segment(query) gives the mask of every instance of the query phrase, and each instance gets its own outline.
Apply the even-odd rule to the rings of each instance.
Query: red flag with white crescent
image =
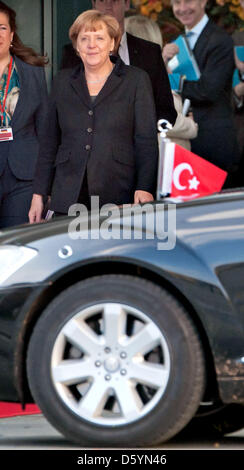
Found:
[[[227,172],[214,165],[206,160],[176,144],[170,143],[168,150],[165,154],[166,159],[170,157],[171,161],[172,175],[170,197],[177,197],[183,200],[187,200],[214,193],[220,191],[227,176]],[[164,168],[166,163],[165,158],[164,159]]]

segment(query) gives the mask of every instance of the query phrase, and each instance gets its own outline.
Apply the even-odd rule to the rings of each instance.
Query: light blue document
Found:
[[[189,46],[186,38],[181,35],[173,42],[179,47],[179,53],[176,55],[169,61],[168,65],[174,74],[184,75],[187,80],[191,80],[195,81],[199,79],[201,74],[194,55]]]

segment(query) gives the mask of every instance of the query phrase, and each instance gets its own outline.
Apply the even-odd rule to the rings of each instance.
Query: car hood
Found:
[[[224,192],[214,195],[185,202],[181,202],[168,198],[155,202],[151,204],[152,212],[157,208],[170,205],[175,205],[176,209],[176,219],[177,239],[192,241],[196,238],[200,236],[204,238],[212,232],[221,230],[226,232],[235,231],[239,228],[244,233],[244,191],[233,191],[231,192]],[[31,225],[27,224],[0,231],[0,245],[9,244],[25,245],[37,240],[67,233],[74,217],[58,217],[46,223],[33,224]],[[109,221],[119,225],[129,220],[132,206],[128,205],[116,210],[109,212]],[[94,220],[101,225],[104,221],[108,219],[108,215],[101,215],[97,213],[89,213],[88,220],[86,214],[79,216],[79,231],[87,230],[88,226],[92,225]],[[136,214],[140,216],[146,205],[137,206]],[[133,229],[135,230],[137,226],[137,217],[135,216],[133,220]],[[141,219],[138,217],[138,223],[141,224]]]

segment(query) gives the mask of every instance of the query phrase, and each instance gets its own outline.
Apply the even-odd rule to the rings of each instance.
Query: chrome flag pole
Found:
[[[159,133],[159,158],[158,165],[157,188],[157,199],[168,196],[170,192],[172,168],[170,174],[166,167],[169,167],[168,163],[170,160],[165,156],[168,152],[168,148],[171,147],[172,142],[167,137],[167,133],[169,129],[172,129],[172,125],[168,121],[164,119],[160,119],[157,125]],[[172,166],[173,164],[173,157],[172,159]]]

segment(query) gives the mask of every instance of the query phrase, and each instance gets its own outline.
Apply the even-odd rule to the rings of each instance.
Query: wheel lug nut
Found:
[[[111,349],[108,347],[106,347],[104,351],[106,352],[104,353],[108,353],[107,354],[111,352]]]
[[[100,361],[96,361],[95,364],[96,367],[101,367],[101,362]]]
[[[127,374],[127,371],[125,369],[121,369],[121,371],[120,372],[122,376],[123,374],[123,376]]]
[[[123,360],[124,359],[128,356],[127,355],[125,352],[121,352],[120,356]]]
[[[107,381],[111,380],[111,376],[110,375],[106,375],[105,378],[106,382]]]

